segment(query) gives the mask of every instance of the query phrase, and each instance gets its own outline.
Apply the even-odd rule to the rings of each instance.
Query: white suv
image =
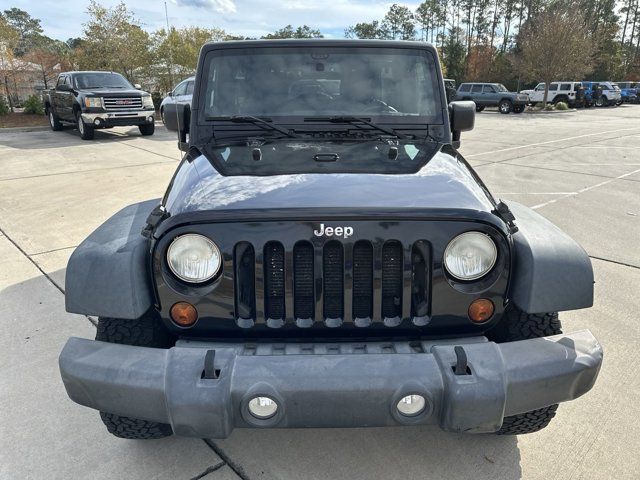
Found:
[[[553,103],[564,102],[572,106],[575,102],[576,96],[576,89],[581,86],[581,82],[569,81],[552,82],[549,87],[547,102]],[[530,102],[533,104],[542,102],[544,97],[545,83],[539,83],[533,90],[522,90],[520,93],[529,95]]]

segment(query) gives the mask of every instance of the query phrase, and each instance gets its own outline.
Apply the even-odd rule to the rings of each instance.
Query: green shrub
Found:
[[[153,91],[151,95],[152,96],[152,100],[154,104],[155,110],[159,110],[161,102],[162,102],[163,98],[161,93],[157,91]]]
[[[563,110],[568,110],[569,108],[568,104],[564,102],[559,102],[555,105],[555,109],[565,111]]]
[[[9,107],[6,100],[4,96],[0,95],[0,116],[7,115],[9,112]]]
[[[550,111],[554,110],[554,106],[551,104],[547,104],[544,108],[544,110],[549,111]]]
[[[44,115],[44,109],[42,101],[40,97],[36,95],[30,95],[24,103],[24,113],[31,114]]]

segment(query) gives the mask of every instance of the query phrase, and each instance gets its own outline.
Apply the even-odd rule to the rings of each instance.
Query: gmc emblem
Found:
[[[117,100],[115,103],[119,105],[128,105],[133,103],[133,101],[126,99],[122,100]]]

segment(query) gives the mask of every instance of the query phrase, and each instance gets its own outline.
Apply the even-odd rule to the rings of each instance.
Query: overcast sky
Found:
[[[394,1],[366,0],[167,0],[170,24],[177,27],[184,26],[219,27],[232,34],[254,37],[258,37],[290,24],[296,26],[305,24],[318,29],[327,37],[342,37],[345,28],[357,22],[381,19]],[[15,6],[40,19],[46,35],[61,40],[82,35],[82,24],[87,21],[86,10],[88,0],[2,0],[2,10]],[[164,1],[148,0],[124,1],[142,23],[144,28],[150,31],[165,26]],[[100,0],[101,5],[108,6],[117,4],[119,0]],[[399,2],[414,9],[418,2]]]

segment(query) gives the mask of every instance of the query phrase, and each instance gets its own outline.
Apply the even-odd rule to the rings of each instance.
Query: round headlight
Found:
[[[220,269],[222,261],[220,252],[216,244],[206,237],[198,234],[185,234],[174,239],[169,248],[167,254],[167,261],[170,269],[177,277],[186,282],[193,283],[202,283],[214,277]]]
[[[474,280],[483,276],[491,270],[495,263],[497,258],[497,249],[493,240],[486,234],[479,232],[466,232],[455,237],[448,245],[445,251],[444,258],[444,263],[447,270],[454,278],[461,280]]]

